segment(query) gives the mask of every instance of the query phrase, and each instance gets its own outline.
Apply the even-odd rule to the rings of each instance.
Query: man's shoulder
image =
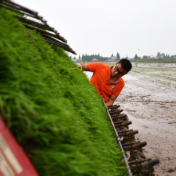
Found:
[[[89,70],[96,69],[101,69],[104,68],[102,69],[108,68],[106,69],[110,68],[110,66],[105,64],[101,62],[90,62],[92,63],[88,63],[88,68]]]
[[[104,63],[100,62],[92,62],[88,63],[88,65],[92,64],[90,65],[96,65],[106,67],[110,67],[110,66]]]
[[[123,84],[121,85],[125,85],[125,82],[123,78],[121,76],[118,81],[118,83]]]

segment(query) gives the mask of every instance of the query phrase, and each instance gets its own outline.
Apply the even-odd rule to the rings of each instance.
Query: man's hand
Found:
[[[82,64],[80,63],[76,63],[76,64],[80,69],[81,71],[82,69]]]
[[[109,99],[105,104],[107,105],[105,106],[109,106],[113,104],[117,97],[115,95],[111,95]]]
[[[88,68],[87,64],[80,63],[76,63],[76,64],[81,70],[85,71],[89,71]]]

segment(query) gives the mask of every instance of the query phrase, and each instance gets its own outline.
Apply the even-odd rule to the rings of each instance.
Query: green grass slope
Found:
[[[41,176],[100,176],[113,176],[121,175],[124,169],[120,164],[120,160],[121,154],[117,147],[111,126],[108,121],[104,106],[101,99],[97,94],[95,90],[86,77],[69,58],[67,54],[61,49],[48,45],[39,35],[32,31],[26,29],[12,16],[12,12],[0,8],[0,113],[14,135],[25,151],[30,157],[31,161]]]

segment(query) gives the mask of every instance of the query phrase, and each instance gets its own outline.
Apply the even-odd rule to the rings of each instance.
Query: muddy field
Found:
[[[132,122],[133,124],[129,127],[135,130],[139,130],[139,134],[135,136],[141,141],[146,141],[147,145],[144,149],[144,153],[147,158],[158,158],[161,163],[155,166],[155,172],[156,176],[176,176],[176,64],[134,64],[137,65],[133,67],[133,71],[128,75],[124,76],[126,84],[121,94],[118,98],[114,104],[120,104],[122,108]]]

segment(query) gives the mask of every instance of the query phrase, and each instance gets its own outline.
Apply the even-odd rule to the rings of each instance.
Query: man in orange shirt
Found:
[[[100,96],[103,96],[103,98],[107,106],[109,106],[113,104],[116,99],[119,95],[123,88],[125,84],[125,83],[122,77],[130,71],[132,67],[132,65],[130,61],[126,59],[121,59],[121,60],[111,67],[105,64],[100,62],[96,62],[85,64],[81,64],[79,63],[77,64],[80,69],[84,71],[89,71],[93,72],[93,75],[90,81],[93,84],[97,91]]]

